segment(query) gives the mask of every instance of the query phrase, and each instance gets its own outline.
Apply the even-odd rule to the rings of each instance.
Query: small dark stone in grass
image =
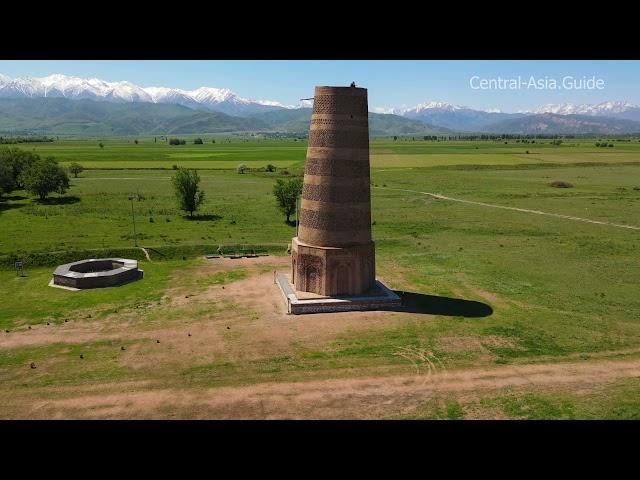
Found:
[[[30,326],[28,326],[28,329],[30,330],[33,328]]]
[[[557,188],[573,188],[573,184],[563,181],[554,181],[550,183],[550,186]]]
[[[125,347],[123,346],[121,346],[121,350],[124,351],[125,351]]]
[[[82,359],[84,358],[83,354],[80,354],[79,358]]]
[[[89,315],[88,313],[87,318],[91,318],[92,317],[90,313]]]
[[[46,325],[50,325],[50,322],[47,322]]]
[[[37,368],[37,366],[35,362],[31,362],[30,367],[32,369],[33,369]]]
[[[66,319],[65,318],[64,323],[67,323],[68,321],[68,319]]]
[[[8,333],[11,331],[8,329],[6,329],[5,332]]]
[[[191,333],[188,333],[188,336],[191,337]]]
[[[225,328],[230,329],[230,327],[228,326]]]
[[[159,344],[160,342],[160,340],[155,340],[157,341],[155,342]]]

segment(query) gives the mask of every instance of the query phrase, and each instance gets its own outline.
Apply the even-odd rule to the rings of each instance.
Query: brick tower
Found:
[[[361,295],[375,287],[375,253],[371,233],[368,112],[367,89],[353,86],[349,87],[317,86],[315,90],[305,169],[298,234],[292,241],[292,282],[297,290],[327,296],[346,296]]]

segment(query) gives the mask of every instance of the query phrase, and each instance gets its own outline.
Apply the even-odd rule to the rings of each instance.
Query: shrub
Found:
[[[198,138],[194,139],[194,144],[203,144],[203,140],[201,138]]]
[[[247,166],[244,164],[240,164],[237,168],[237,173],[242,174],[244,174],[247,169]]]
[[[265,171],[268,172],[274,172],[276,171],[276,167],[274,165],[270,164],[269,164],[265,167]]]
[[[170,139],[169,140],[169,144],[172,145],[184,145],[186,144],[186,140],[179,139],[177,138],[172,138]]]

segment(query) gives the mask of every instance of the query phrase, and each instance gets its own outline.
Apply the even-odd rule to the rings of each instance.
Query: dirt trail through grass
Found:
[[[570,385],[591,386],[640,377],[640,359],[619,361],[599,361],[511,366],[457,371],[443,371],[420,375],[298,382],[266,383],[237,387],[225,387],[213,389],[148,389],[137,389],[130,385],[126,392],[112,386],[100,394],[87,391],[85,395],[53,400],[37,400],[28,406],[23,404],[13,413],[19,417],[74,418],[325,418],[378,418],[409,411],[418,407],[424,402],[440,394],[468,395],[477,392],[521,387],[525,388],[534,387],[540,391]]]
[[[627,225],[617,224],[609,222],[594,220],[578,217],[560,214],[545,212],[534,210],[506,206],[468,200],[454,198],[435,193],[404,189],[380,187],[373,187],[376,188],[385,188],[389,190],[401,191],[405,192],[416,193],[433,197],[439,199],[492,208],[496,208],[521,212],[533,214],[549,216],[576,221],[622,228],[636,230],[640,230],[640,226]]]

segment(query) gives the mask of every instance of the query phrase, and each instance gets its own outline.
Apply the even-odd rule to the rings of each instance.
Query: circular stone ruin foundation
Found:
[[[102,258],[100,259],[88,259],[76,262],[61,265],[57,267],[53,274],[52,286],[57,286],[78,289],[85,289],[109,287],[121,285],[125,283],[143,278],[143,271],[138,269],[138,263],[136,260],[119,258]]]

